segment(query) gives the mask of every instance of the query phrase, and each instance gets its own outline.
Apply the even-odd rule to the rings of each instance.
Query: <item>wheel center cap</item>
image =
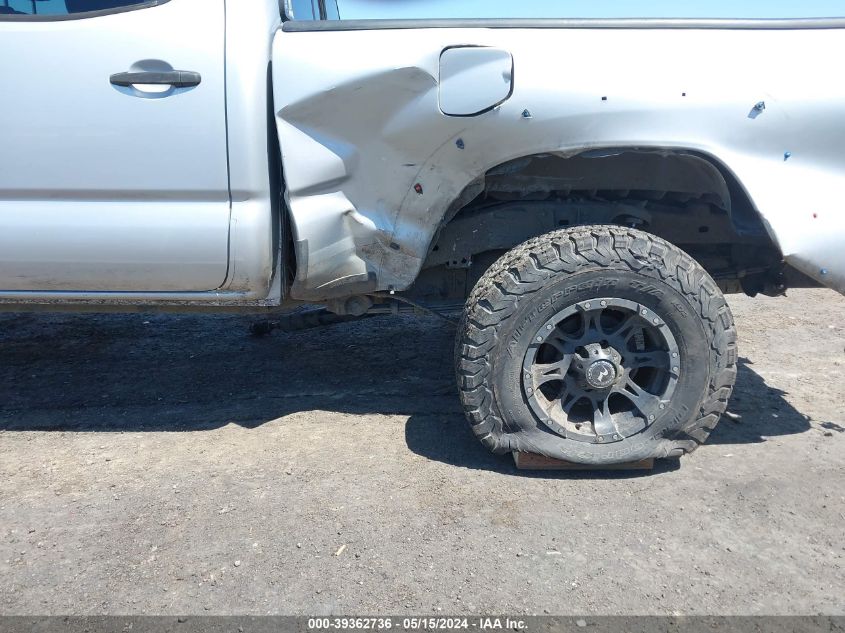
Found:
[[[586,381],[592,387],[598,389],[606,388],[613,384],[617,377],[617,372],[614,364],[607,360],[597,360],[590,365],[586,372]]]

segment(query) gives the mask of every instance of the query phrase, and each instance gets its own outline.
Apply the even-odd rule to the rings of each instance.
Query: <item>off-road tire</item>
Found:
[[[506,253],[483,275],[468,298],[456,340],[457,377],[462,405],[476,437],[494,453],[525,451],[577,463],[598,465],[628,462],[651,458],[674,458],[692,452],[708,438],[726,408],[737,374],[736,334],[732,314],[715,282],[691,256],[660,238],[638,230],[614,226],[587,226],[564,229],[536,237]],[[664,320],[681,350],[680,378],[670,401],[651,424],[641,432],[609,444],[576,441],[548,428],[530,406],[521,380],[523,360],[535,329],[572,304],[612,296],[642,305]]]

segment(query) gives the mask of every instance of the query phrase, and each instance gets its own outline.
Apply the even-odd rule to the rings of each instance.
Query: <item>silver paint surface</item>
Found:
[[[385,28],[331,31],[332,24],[290,26],[275,36],[275,101],[299,265],[293,297],[308,299],[365,291],[408,288],[421,268],[440,222],[463,191],[493,167],[518,157],[546,153],[568,156],[603,148],[641,148],[696,151],[733,173],[745,189],[788,263],[829,287],[845,292],[845,217],[837,196],[845,184],[845,84],[830,79],[822,61],[845,57],[845,33],[840,22],[817,29],[700,26],[696,29],[617,25],[613,28]],[[506,50],[514,57],[514,94],[499,107],[474,117],[449,117],[439,109],[439,60],[444,50],[456,46],[485,46]],[[768,105],[759,116],[748,116],[760,100]],[[479,87],[469,82],[468,94]]]
[[[0,163],[0,291],[213,291],[226,281],[230,214],[226,148],[224,61],[224,0],[181,0],[142,10],[77,20],[29,22],[0,22]],[[193,89],[158,86],[115,87],[108,78],[119,72],[170,69],[199,71],[203,82]],[[191,29],[190,45],[186,45],[185,32]]]
[[[75,20],[0,23],[0,125],[2,129],[0,184],[0,300],[8,304],[85,302],[90,305],[163,304],[279,304],[283,289],[273,277],[277,257],[268,173],[268,77],[272,39],[281,22],[275,1],[227,4],[224,0],[180,0],[137,11]],[[132,68],[153,69],[165,64],[202,73],[202,83],[194,89],[116,88],[107,80],[111,74]]]
[[[419,271],[441,222],[490,169],[519,157],[547,153],[564,156],[629,148],[695,151],[732,172],[745,189],[787,262],[826,285],[845,292],[845,218],[837,198],[845,183],[845,84],[829,75],[829,65],[845,55],[844,21],[499,21],[428,23],[288,23],[281,32],[276,0],[235,3],[222,0],[178,0],[154,8],[88,19],[38,22],[0,22],[0,159],[0,302],[15,303],[278,305],[282,300],[268,170],[268,64],[273,60],[274,104],[298,263],[292,297],[309,301],[410,286]],[[201,86],[156,94],[150,87],[116,88],[107,83],[110,73],[163,65],[202,73]],[[456,47],[484,47],[512,57],[512,76],[469,63],[461,73],[472,81],[441,81],[442,53]],[[495,99],[512,79],[512,93]]]

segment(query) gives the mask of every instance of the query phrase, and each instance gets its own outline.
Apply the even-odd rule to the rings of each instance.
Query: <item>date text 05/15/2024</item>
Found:
[[[384,631],[397,630],[406,631],[425,630],[429,631],[436,630],[448,631],[453,630],[472,630],[487,631],[510,630],[524,630],[527,625],[524,621],[507,617],[479,617],[475,618],[459,617],[405,617],[400,620],[388,617],[321,617],[323,618],[308,618],[307,627],[309,631],[351,630],[368,631]]]

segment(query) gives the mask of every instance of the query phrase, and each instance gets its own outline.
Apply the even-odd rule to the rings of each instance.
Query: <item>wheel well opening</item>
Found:
[[[420,297],[460,298],[502,253],[532,237],[563,227],[594,224],[615,224],[641,229],[663,238],[689,252],[710,273],[725,292],[766,292],[776,288],[783,260],[744,189],[729,170],[708,155],[684,150],[624,148],[582,151],[576,154],[540,154],[516,159],[494,167],[469,186],[450,208],[432,243],[422,273],[412,291]]]

